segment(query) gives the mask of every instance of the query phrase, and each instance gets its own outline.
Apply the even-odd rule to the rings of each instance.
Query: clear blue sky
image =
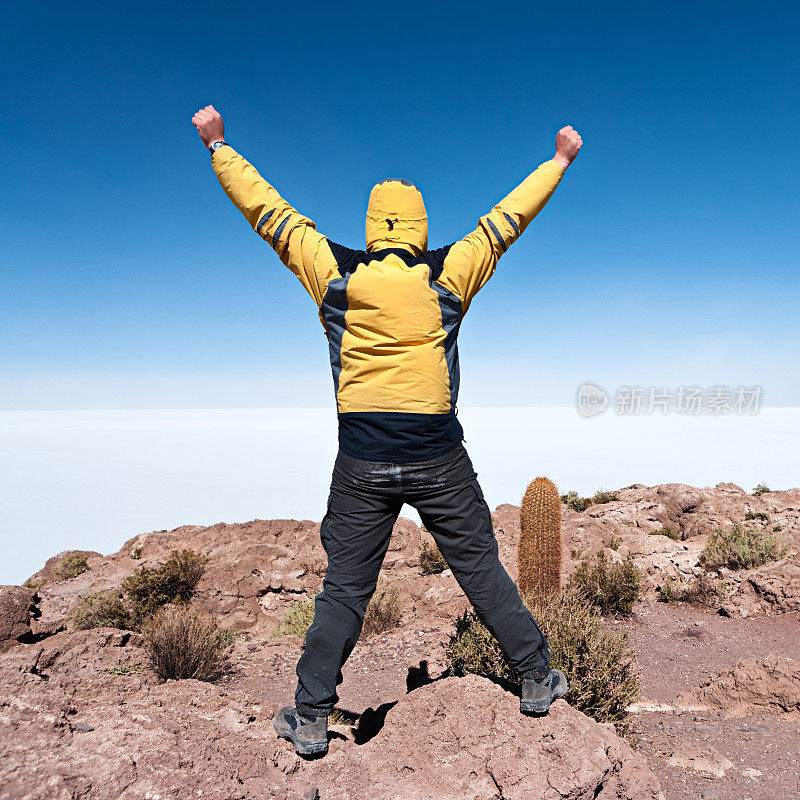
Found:
[[[310,297],[224,197],[189,119],[197,108],[212,102],[224,115],[228,139],[331,239],[363,247],[364,212],[370,186],[385,176],[409,176],[426,195],[432,247],[453,241],[552,152],[553,134],[565,123],[577,127],[586,146],[544,212],[504,258],[461,326],[462,404],[568,404],[583,379],[604,384],[760,384],[768,403],[800,404],[800,213],[797,182],[800,177],[800,14],[795,3],[590,3],[458,4],[204,3],[186,4],[13,4],[4,10],[0,46],[3,149],[0,270],[0,408],[52,408],[331,405],[333,392],[322,329]]]

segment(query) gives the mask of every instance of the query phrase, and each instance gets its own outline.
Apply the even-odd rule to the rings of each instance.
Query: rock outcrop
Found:
[[[743,659],[728,669],[702,683],[700,686],[678,695],[675,703],[687,710],[720,710],[730,717],[743,717],[755,713],[791,713],[800,714],[800,662],[772,655],[764,659]]]
[[[0,652],[4,652],[16,643],[24,641],[31,636],[31,619],[36,612],[35,601],[36,596],[34,591],[25,587],[15,586],[0,586]]]
[[[518,698],[483,677],[439,679],[398,698],[386,714],[361,715],[373,721],[365,729],[335,728],[328,757],[320,761],[301,760],[288,743],[275,738],[271,722],[275,704],[266,681],[258,695],[233,673],[218,685],[190,680],[159,684],[150,673],[136,671],[143,657],[136,635],[104,628],[81,632],[62,632],[37,644],[17,648],[0,660],[0,798],[123,800],[146,797],[177,800],[200,796],[206,800],[300,798],[314,785],[323,800],[347,800],[360,797],[403,798],[459,797],[474,800],[559,797],[640,800],[661,798],[659,786],[643,757],[617,736],[612,725],[596,723],[561,700],[542,718],[521,716]]]
[[[276,740],[271,726],[273,710],[290,699],[301,638],[270,639],[284,611],[297,600],[312,598],[321,588],[325,562],[317,522],[276,519],[159,531],[134,537],[115,554],[85,553],[88,570],[66,580],[55,556],[32,578],[38,588],[0,587],[0,800],[60,798],[189,798],[300,798],[317,787],[320,799],[452,797],[503,800],[515,798],[661,798],[658,783],[642,758],[607,725],[600,725],[560,700],[545,718],[521,717],[517,698],[492,682],[479,677],[443,678],[447,640],[467,602],[450,572],[423,576],[418,562],[422,543],[430,535],[402,517],[395,528],[381,577],[399,588],[403,614],[397,628],[358,644],[352,658],[364,680],[350,696],[359,725],[334,727],[329,756],[319,761],[299,760],[288,743]],[[578,512],[563,508],[563,583],[582,559],[603,549],[613,561],[630,556],[645,575],[643,611],[665,578],[688,580],[701,570],[698,557],[711,530],[740,523],[778,531],[791,545],[786,557],[753,570],[720,572],[733,591],[719,610],[730,617],[800,610],[800,491],[772,492],[756,497],[729,483],[704,489],[672,484],[621,489],[616,500]],[[192,603],[216,614],[222,625],[240,632],[225,674],[215,683],[184,681],[159,682],[148,668],[139,634],[111,629],[75,631],[68,614],[83,595],[118,588],[135,569],[163,562],[173,549],[191,549],[211,556]],[[771,657],[743,662],[677,699],[675,708],[719,709],[728,714],[800,711],[798,663]],[[492,515],[502,560],[515,580],[519,507],[501,504]],[[678,767],[698,775],[725,773],[728,767],[712,753],[676,752],[671,756]],[[659,533],[666,527],[681,533],[678,541]]]

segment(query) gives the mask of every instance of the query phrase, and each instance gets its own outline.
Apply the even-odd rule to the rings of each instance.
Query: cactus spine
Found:
[[[539,599],[559,593],[561,589],[562,544],[561,539],[561,502],[555,483],[544,477],[538,477],[529,484],[523,498],[520,515],[521,524],[518,551],[518,586],[522,596]]]

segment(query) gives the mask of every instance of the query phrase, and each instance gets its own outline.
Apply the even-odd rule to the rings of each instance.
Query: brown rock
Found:
[[[278,678],[290,686],[296,652],[275,677],[268,647],[256,655],[247,650],[247,668],[218,685],[189,680],[159,683],[151,673],[116,675],[107,671],[113,666],[137,664],[144,656],[134,636],[102,630],[58,633],[39,644],[18,647],[0,657],[0,784],[7,796],[48,800],[61,796],[95,800],[160,796],[164,800],[180,800],[201,795],[205,799],[298,800],[314,786],[323,800],[456,797],[474,800],[560,797],[640,800],[662,798],[658,783],[644,761],[609,725],[598,724],[559,699],[544,718],[529,718],[518,713],[518,698],[486,679],[475,676],[434,681],[401,697],[368,742],[358,745],[343,732],[332,738],[329,755],[319,762],[298,758],[289,744],[275,737],[270,719],[277,704],[262,693]]]
[[[800,662],[772,655],[762,660],[752,659],[742,659],[730,668],[702,683],[696,688],[680,694],[675,702],[687,709],[694,710],[718,709],[729,717],[738,718],[758,712],[800,712]]]
[[[34,591],[25,587],[15,586],[0,586],[0,652],[3,652],[15,644],[29,636],[31,632],[30,621],[35,610],[34,601],[36,595]]]
[[[473,675],[462,678],[449,678],[431,683],[404,696],[388,713],[383,728],[369,743],[352,749],[339,761],[323,766],[318,778],[321,797],[332,800],[376,796],[389,800],[412,798],[457,797],[466,800],[483,800],[500,797],[510,800],[574,798],[629,799],[662,798],[660,787],[642,756],[616,735],[612,725],[595,722],[559,699],[545,717],[533,718],[519,714],[519,700],[489,680]]]
[[[735,766],[733,762],[727,758],[714,746],[707,744],[700,746],[695,743],[691,745],[681,745],[671,753],[667,761],[668,765],[680,769],[685,772],[707,778],[723,778],[728,770]]]

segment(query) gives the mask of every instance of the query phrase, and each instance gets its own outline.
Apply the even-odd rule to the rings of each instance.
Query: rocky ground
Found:
[[[398,586],[404,607],[398,628],[360,642],[346,666],[340,706],[354,721],[335,727],[328,757],[311,761],[297,757],[289,744],[274,738],[271,723],[274,710],[291,699],[302,641],[295,637],[270,638],[283,612],[294,602],[319,592],[324,561],[316,522],[276,520],[178,529],[138,535],[114,555],[88,554],[89,570],[67,581],[56,577],[56,555],[29,582],[38,588],[0,588],[0,800],[28,798],[303,798],[374,798],[631,798],[771,800],[800,796],[800,489],[753,496],[729,483],[705,489],[676,485],[620,489],[617,501],[563,512],[564,582],[582,558],[602,549],[614,560],[630,555],[646,577],[642,598],[630,617],[604,620],[608,630],[628,630],[637,655],[642,697],[632,706],[632,733],[626,741],[560,699],[542,719],[520,716],[517,699],[503,686],[481,677],[443,677],[446,645],[456,617],[468,606],[450,573],[422,576],[418,556],[427,534],[407,519],[398,520],[382,578]],[[146,666],[139,634],[111,629],[72,631],[66,615],[82,595],[116,587],[139,566],[159,563],[175,548],[202,551],[212,558],[192,603],[217,614],[222,625],[240,632],[224,675],[217,682],[175,681],[160,683]],[[757,569],[723,574],[731,595],[713,608],[659,602],[657,588],[668,577],[684,581],[700,570],[697,558],[713,528],[742,522],[781,531],[792,547],[784,558]],[[514,578],[519,508],[502,504],[493,514],[502,560]],[[656,533],[667,526],[683,533],[680,542]]]

